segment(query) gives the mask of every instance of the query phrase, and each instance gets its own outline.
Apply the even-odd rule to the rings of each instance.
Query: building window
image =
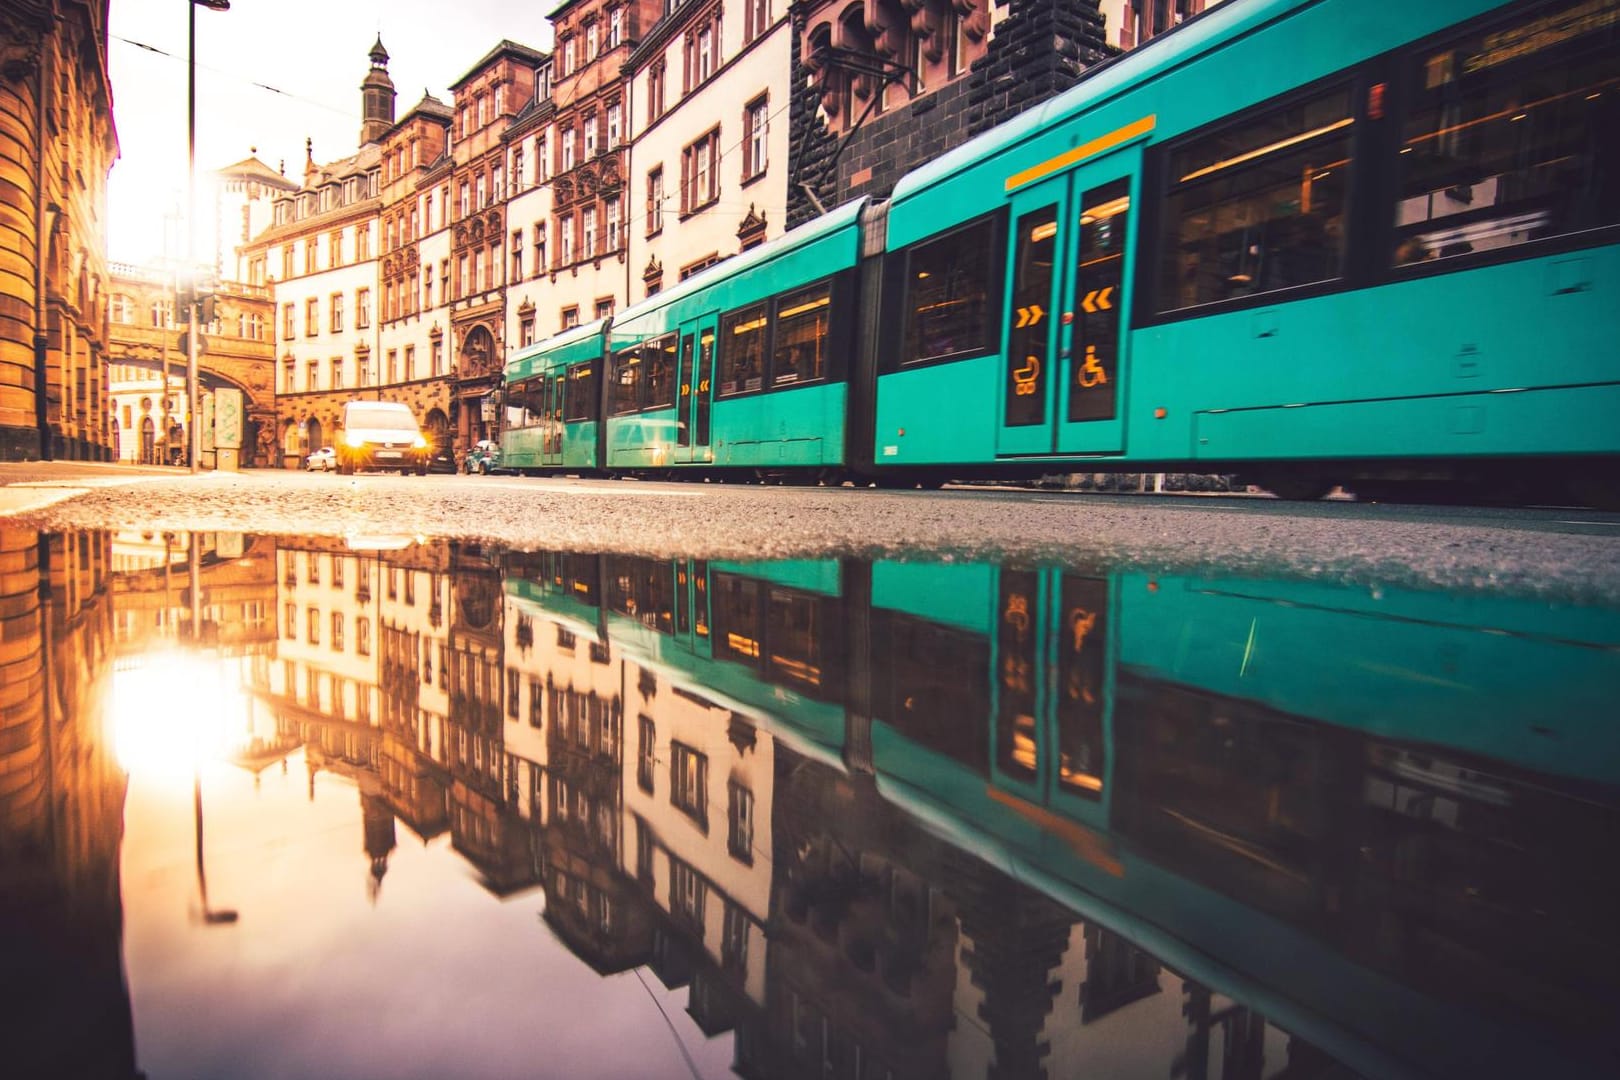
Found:
[[[676,741],[671,742],[670,803],[691,818],[703,831],[707,832],[708,826],[706,794],[708,756]]]
[[[342,652],[344,648],[344,617],[342,612],[333,612],[331,616],[331,647],[334,652]]]
[[[597,116],[594,111],[585,113],[582,124],[584,159],[588,161],[597,156],[599,128]]]
[[[444,356],[442,340],[435,339],[430,344],[432,371],[433,377],[438,377],[444,374],[443,360]]]
[[[582,258],[594,258],[597,254],[596,242],[597,238],[597,224],[595,207],[587,207],[582,212],[581,218],[582,224]]]
[[[688,93],[705,83],[713,74],[718,64],[717,25],[717,14],[711,14],[701,23],[688,32],[685,40],[684,55],[685,64],[683,90]]]
[[[356,226],[356,261],[363,262],[370,259],[370,222],[365,222]]]
[[[728,852],[736,859],[748,864],[753,863],[753,796],[751,790],[734,780],[728,781]]]
[[[472,212],[471,193],[471,185],[469,181],[462,181],[458,188],[459,202],[459,218],[466,218]]]
[[[340,356],[331,357],[330,365],[331,369],[331,384],[333,389],[340,390],[345,388],[344,373],[344,359]]]
[[[611,254],[619,251],[621,245],[620,226],[620,197],[616,195],[609,199],[605,206],[606,252]]]
[[[510,252],[511,262],[509,281],[515,283],[521,281],[523,277],[522,267],[523,263],[523,234],[522,229],[512,231]]]
[[[305,311],[305,337],[311,337],[316,336],[318,332],[318,298],[306,298]]]
[[[304,250],[305,254],[304,269],[306,274],[317,272],[319,268],[318,261],[317,237],[310,237],[306,240]]]
[[[622,7],[618,7],[609,12],[609,27],[608,48],[614,48],[621,44],[623,37],[624,12]]]
[[[654,773],[656,762],[656,750],[655,725],[652,719],[644,715],[639,717],[638,734],[637,783],[641,790],[650,794],[654,791]]]
[[[369,288],[362,287],[356,290],[356,312],[355,324],[357,329],[366,329],[370,327],[371,320],[370,307],[370,295]]]
[[[745,12],[744,42],[751,42],[765,31],[769,22],[769,0],[745,0]]]
[[[574,262],[574,217],[570,214],[566,214],[558,220],[560,245],[559,246],[559,264],[566,267]]]
[[[650,120],[657,120],[665,112],[665,87],[667,74],[665,62],[661,59],[650,66],[648,73],[648,111]]]
[[[537,276],[545,271],[547,265],[546,260],[546,225],[541,222],[535,222],[532,229],[533,243],[533,272]]]
[[[307,362],[306,369],[306,390],[311,391],[317,391],[320,389],[319,382],[319,373],[320,361],[312,359]]]
[[[717,127],[684,149],[682,159],[682,213],[690,214],[709,205],[718,199],[719,189],[717,165],[720,131]]]
[[[307,611],[307,640],[310,645],[319,644],[321,639],[321,614],[318,608],[311,607]]]
[[[586,63],[595,60],[599,53],[599,28],[597,22],[593,21],[586,26],[585,37],[585,57]]]
[[[289,356],[283,362],[283,393],[290,394],[295,393],[295,361]]]
[[[560,152],[559,172],[567,172],[575,166],[575,133],[573,127],[566,127],[559,132]]]
[[[342,266],[342,231],[333,231],[329,236],[328,248],[329,252],[329,263],[333,270]]]
[[[707,897],[707,884],[694,868],[683,861],[670,857],[671,882],[670,905],[671,912],[698,933],[701,940]]]
[[[613,314],[615,305],[612,297],[597,300],[595,304],[594,317],[598,320],[605,319]]]
[[[646,235],[650,237],[658,234],[663,228],[664,178],[663,170],[661,166],[650,171],[648,175],[647,188],[646,223]]]
[[[722,967],[736,975],[745,975],[747,970],[747,959],[751,925],[746,910],[740,905],[728,899],[725,904],[721,956]]]
[[[571,306],[563,309],[561,313],[561,329],[566,330],[575,327],[579,324],[579,314],[577,306]]]
[[[486,188],[486,176],[481,173],[474,178],[475,204],[478,210],[483,210],[488,204]]]
[[[297,607],[295,603],[289,601],[284,606],[283,626],[284,636],[290,639],[296,640]]]
[[[622,138],[622,104],[615,102],[608,106],[606,113],[606,149],[611,150],[616,148],[620,145]]]
[[[371,652],[371,626],[369,618],[362,616],[356,618],[356,653],[361,656],[369,656]]]
[[[425,266],[422,273],[422,309],[431,309],[433,305],[433,279],[431,267]]]
[[[404,349],[404,377],[406,381],[412,381],[416,378],[415,361],[415,349],[414,345],[407,345]]]
[[[745,183],[765,173],[767,163],[768,97],[763,95],[745,106],[743,121],[744,130],[742,175]]]
[[[536,321],[532,314],[520,318],[520,347],[526,347],[534,344]]]
[[[284,340],[289,340],[295,337],[296,332],[295,321],[295,305],[291,302],[283,304],[283,315],[282,336]]]
[[[335,334],[343,332],[343,293],[333,293],[330,297],[330,331]]]

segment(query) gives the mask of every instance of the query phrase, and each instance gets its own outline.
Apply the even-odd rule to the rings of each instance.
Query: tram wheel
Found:
[[[1333,487],[1333,483],[1314,471],[1291,471],[1264,473],[1259,476],[1257,483],[1281,499],[1291,501],[1316,501],[1329,494]]]

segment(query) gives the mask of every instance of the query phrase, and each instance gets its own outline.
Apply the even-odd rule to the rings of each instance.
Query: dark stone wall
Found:
[[[984,56],[975,61],[967,75],[905,105],[868,118],[840,150],[844,137],[830,134],[817,115],[817,99],[799,55],[808,8],[794,6],[793,99],[790,104],[790,156],[793,180],[788,195],[788,228],[801,224],[819,213],[800,185],[809,184],[827,209],[863,195],[886,197],[901,176],[971,138],[1075,85],[1088,69],[1115,53],[1106,43],[1097,0],[1010,0],[1011,12],[996,28]]]

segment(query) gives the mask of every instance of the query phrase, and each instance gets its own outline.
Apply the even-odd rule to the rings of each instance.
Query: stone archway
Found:
[[[156,451],[156,429],[151,415],[146,415],[141,418],[140,425],[139,460],[141,464],[157,464]]]
[[[325,445],[323,438],[323,428],[318,418],[311,416],[306,422],[306,445],[309,451]]]
[[[435,407],[428,411],[422,422],[423,431],[435,448],[450,448],[451,438],[450,420],[443,410]]]

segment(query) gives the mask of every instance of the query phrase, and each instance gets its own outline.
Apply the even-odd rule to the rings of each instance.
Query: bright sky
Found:
[[[369,69],[368,53],[379,32],[390,57],[389,72],[397,90],[396,117],[415,104],[426,88],[449,104],[448,88],[503,38],[548,51],[552,32],[544,16],[562,1],[530,5],[496,0],[233,0],[230,11],[197,10],[197,167],[199,177],[256,153],[272,169],[285,163],[288,176],[301,177],[306,136],[313,139],[317,163],[342,158],[356,151],[361,120],[360,84]],[[188,18],[186,0],[112,0],[109,56],[121,157],[111,173],[109,192],[109,258],[138,263],[184,252],[184,231],[164,217],[184,208],[186,193],[186,89]],[[211,222],[205,222],[196,247],[204,258],[212,249]]]

